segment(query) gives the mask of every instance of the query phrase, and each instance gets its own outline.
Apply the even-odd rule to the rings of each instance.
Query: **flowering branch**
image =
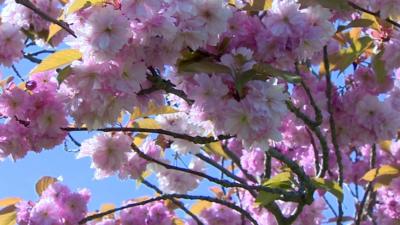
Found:
[[[27,0],[15,0],[16,3],[23,5],[28,8],[35,12],[38,15],[44,19],[59,26],[65,30],[69,33],[76,38],[77,37],[74,32],[69,26],[66,22],[59,20],[53,18],[40,9],[35,6],[31,1]]]
[[[364,12],[366,13],[374,16],[380,18],[380,12],[378,11],[379,12],[374,12],[367,9],[361,7],[354,3],[350,1],[348,1],[348,4],[353,8],[362,12]],[[387,18],[384,20],[391,24],[399,28],[400,28],[400,24],[397,22],[389,18]]]
[[[255,194],[254,191],[263,191],[280,195],[281,197],[280,199],[284,201],[289,201],[298,202],[302,201],[301,195],[296,192],[288,192],[282,189],[265,187],[266,186],[260,186],[248,185],[245,183],[237,183],[222,179],[218,179],[201,172],[190,169],[183,168],[174,166],[163,162],[153,158],[149,156],[144,153],[133,143],[131,146],[134,152],[135,152],[142,158],[150,162],[152,162],[162,166],[166,168],[166,169],[170,169],[179,171],[195,175],[206,179],[214,183],[221,185],[225,187],[238,188],[242,188]]]
[[[143,201],[137,202],[113,209],[100,213],[95,214],[87,217],[80,221],[79,224],[84,224],[89,221],[100,218],[105,216],[125,209],[147,204],[158,201],[162,200],[166,200],[174,198],[177,198],[189,200],[202,200],[210,202],[212,202],[223,205],[232,209],[238,212],[243,215],[251,222],[255,225],[258,225],[257,221],[245,210],[236,205],[236,204],[229,202],[216,198],[205,196],[192,195],[180,194],[164,194],[164,195],[148,199]]]

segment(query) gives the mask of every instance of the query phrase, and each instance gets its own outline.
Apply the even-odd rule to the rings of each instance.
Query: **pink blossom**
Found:
[[[24,41],[25,37],[18,27],[12,25],[12,24],[4,22],[0,24],[0,34],[1,32],[0,41],[0,64],[1,64],[8,67],[22,58],[22,51],[24,47]],[[3,12],[5,11],[4,9]]]
[[[92,161],[91,167],[96,169],[95,178],[100,179],[107,177],[117,172],[121,167],[123,163],[127,161],[127,154],[130,150],[131,138],[125,134],[119,133],[112,135],[108,133],[104,133],[87,140],[82,143],[81,151],[78,153],[77,158],[88,157],[86,156],[92,157],[93,163]]]

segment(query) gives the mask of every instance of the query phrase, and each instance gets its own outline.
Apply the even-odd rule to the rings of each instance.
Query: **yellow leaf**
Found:
[[[82,56],[82,54],[78,51],[80,50],[71,49],[67,49],[65,50],[61,50],[54,53],[50,55],[46,58],[29,73],[31,74],[56,69],[65,65],[70,64],[75,60],[79,60]]]
[[[53,23],[51,23],[49,27],[49,33],[47,38],[47,42],[49,42],[55,34],[56,34],[63,29],[58,25]]]
[[[135,136],[134,137],[133,142],[136,146],[140,146],[148,135],[147,133],[140,133]]]
[[[147,117],[151,115],[157,115],[166,114],[175,113],[178,111],[173,108],[169,106],[158,106],[152,101],[148,102],[147,111],[143,112],[142,111],[140,108],[136,107],[135,108],[131,115],[131,120],[134,120],[140,118]]]
[[[100,212],[104,212],[115,208],[116,206],[114,204],[110,203],[104,203],[106,204],[102,204],[100,208]]]
[[[380,167],[372,169],[365,174],[362,178],[362,179],[367,181],[369,182],[373,181],[377,178],[381,176],[396,176],[396,177],[400,175],[400,170],[397,168],[390,165],[384,165]]]
[[[271,9],[273,0],[253,0],[252,3],[244,7],[243,10],[252,11],[262,11]]]
[[[47,42],[49,42],[54,36],[55,35],[60,31],[63,29],[63,28],[56,24],[52,23],[51,23],[49,27],[49,32],[47,38]],[[64,10],[61,15],[57,20],[64,20],[66,15],[64,14]]]
[[[208,201],[207,201],[202,200],[198,201],[194,204],[192,206],[190,210],[193,214],[198,215],[204,210],[211,207],[212,205],[212,203]]]
[[[53,177],[47,176],[43,176],[45,177],[40,178],[38,182],[36,183],[35,188],[38,195],[41,196],[44,191],[48,188],[48,186],[58,181],[58,179]]]
[[[204,146],[204,150],[209,153],[213,153],[220,156],[227,158],[229,158],[229,157],[225,152],[220,142],[218,141],[219,142],[214,142],[207,144]]]
[[[10,198],[1,199],[0,202],[0,207],[4,207],[6,206],[13,205],[21,201],[22,201],[22,199],[17,197],[8,197]]]
[[[69,14],[71,14],[85,7],[87,7],[91,5],[94,5],[99,4],[105,2],[104,0],[75,0],[70,6],[66,12],[67,16]]]
[[[377,17],[368,13],[363,13],[361,16],[362,19],[368,19],[374,22],[370,27],[371,28],[379,31],[381,30],[380,25],[380,24]]]
[[[59,0],[59,2],[63,5],[67,4],[68,2],[68,0]]]
[[[391,151],[391,147],[392,141],[390,140],[387,140],[379,142],[379,147],[383,150],[387,152],[390,152]]]
[[[109,210],[111,210],[117,207],[113,204],[111,203],[104,203],[106,204],[102,204],[100,208],[100,212],[105,212]],[[110,214],[109,213],[106,217],[105,215],[105,218],[109,218],[114,219],[114,213]]]
[[[141,128],[156,129],[160,129],[160,125],[158,124],[156,120],[149,118],[144,118],[146,119],[141,119],[136,121],[134,125],[136,127]]]
[[[15,225],[16,223],[16,208],[14,205],[10,205],[0,210],[0,225]]]
[[[184,221],[178,218],[174,218],[173,221],[173,225],[183,225],[186,223],[182,222]]]

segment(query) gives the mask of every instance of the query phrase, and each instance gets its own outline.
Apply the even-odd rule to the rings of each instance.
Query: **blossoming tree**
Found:
[[[153,196],[129,199],[115,207],[104,207],[100,211],[88,212],[89,190],[83,189],[74,192],[55,178],[45,176],[36,183],[39,200],[8,198],[0,199],[0,225],[43,225],[76,224],[107,225],[177,225],[181,224],[216,225],[303,225],[318,224],[391,225],[400,224],[400,144],[397,140],[400,117],[400,26],[400,0],[394,0],[232,0],[0,0],[0,65],[14,69],[15,77],[2,77],[0,93],[0,159],[11,157],[15,162],[27,155],[51,149],[69,139],[80,148],[76,158],[91,157],[95,180],[111,176],[136,180],[154,192]],[[345,215],[343,185],[351,185],[360,191],[354,192],[355,215]],[[29,74],[20,74],[15,64],[24,57],[35,64]],[[200,184],[208,185],[214,195],[193,194]],[[93,136],[79,144],[73,137],[82,131]],[[335,204],[327,199],[326,195],[335,195]],[[331,210],[332,218],[327,217],[325,210]],[[40,49],[32,53],[30,46]]]

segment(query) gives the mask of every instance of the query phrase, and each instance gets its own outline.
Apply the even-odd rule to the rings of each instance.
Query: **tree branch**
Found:
[[[313,194],[316,188],[310,178],[299,165],[295,162],[289,159],[277,149],[272,147],[271,147],[267,150],[267,154],[268,154],[280,161],[284,163],[297,175],[300,182],[304,184],[304,185],[307,189],[308,190],[306,194],[305,203],[310,204],[312,203],[313,199]]]
[[[44,19],[59,26],[65,30],[69,33],[76,38],[77,37],[74,32],[69,26],[66,22],[59,20],[53,18],[40,9],[35,6],[31,1],[27,0],[15,0],[16,3],[19,4],[23,5],[28,8],[35,12],[38,15]]]
[[[312,120],[306,115],[290,101],[286,101],[286,104],[288,108],[292,113],[296,115],[297,118],[301,119],[310,130],[315,134],[319,141],[322,149],[322,167],[320,171],[319,172],[318,177],[324,177],[329,167],[329,150],[328,145],[321,131],[318,126],[319,126],[318,123]]]
[[[231,136],[223,135],[219,135],[216,140],[214,137],[212,137],[192,136],[184,134],[177,133],[170,131],[162,129],[140,128],[117,127],[116,127],[113,127],[109,128],[105,128],[95,129],[95,131],[110,132],[137,132],[152,133],[161,134],[173,137],[179,139],[181,139],[189,141],[198,144],[205,144],[218,141],[227,139],[232,138]],[[61,129],[68,132],[81,131],[89,131],[89,129],[84,127],[80,128],[70,127],[61,128]]]
[[[170,93],[175,95],[178,96],[183,99],[190,105],[194,104],[194,100],[188,98],[188,97],[184,91],[176,89],[174,84],[167,80],[162,79],[154,68],[150,67],[149,68],[150,72],[151,71],[152,75],[148,75],[146,79],[152,82],[152,86],[146,89],[143,89],[136,94],[139,95],[146,95],[156,91],[163,90],[167,93]]]

